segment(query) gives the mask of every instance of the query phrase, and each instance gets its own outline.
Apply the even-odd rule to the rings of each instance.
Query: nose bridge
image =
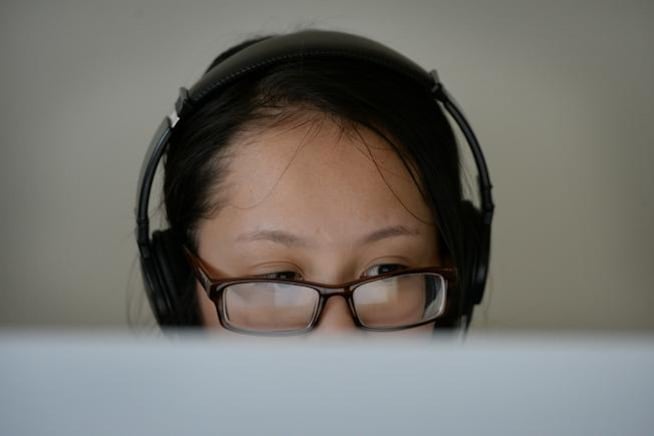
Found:
[[[328,287],[324,287],[324,286],[320,288],[321,292],[321,293],[325,298],[327,300],[331,297],[336,295],[340,295],[344,297],[345,299],[346,295],[351,291],[349,291],[349,287],[340,286]]]
[[[343,288],[323,288],[324,303],[318,320],[317,331],[327,333],[332,332],[337,333],[356,330],[356,325],[349,305],[347,301],[347,290]],[[335,296],[341,298],[330,298]]]

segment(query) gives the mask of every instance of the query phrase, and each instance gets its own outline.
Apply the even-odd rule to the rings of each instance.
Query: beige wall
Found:
[[[138,275],[128,280],[137,256],[132,234],[137,173],[149,139],[163,116],[170,111],[179,86],[192,84],[216,53],[253,33],[293,30],[301,26],[314,26],[360,33],[388,44],[427,67],[437,67],[446,85],[463,106],[483,144],[494,182],[497,207],[490,284],[485,304],[477,313],[475,328],[654,328],[654,232],[653,119],[654,35],[654,3],[647,1],[578,1],[574,2],[510,1],[276,1],[78,1],[2,2],[0,9],[1,96],[0,223],[0,325],[126,326],[128,288],[138,289]],[[147,310],[138,318],[147,322]]]

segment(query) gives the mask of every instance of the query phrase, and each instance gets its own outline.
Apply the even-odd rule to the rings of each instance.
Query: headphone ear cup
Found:
[[[175,326],[193,325],[197,316],[195,309],[196,300],[194,290],[191,272],[182,253],[182,246],[171,230],[155,231],[152,236],[152,245],[154,262],[156,267],[158,279],[160,285],[154,297],[160,303],[156,305],[158,313],[156,315],[160,325]]]
[[[464,313],[471,314],[474,305],[480,303],[483,297],[485,283],[488,255],[484,256],[484,246],[483,242],[484,236],[482,218],[481,214],[470,201],[464,200],[461,206],[463,218],[466,224],[463,237],[464,243],[465,273],[464,281],[465,293],[463,307],[464,305]]]
[[[142,249],[140,259],[143,281],[144,285],[152,311],[159,325],[164,325],[164,322],[168,319],[170,310],[170,303],[167,299],[167,293],[163,290],[165,286],[162,275],[153,254],[152,240],[148,240],[148,244],[145,256]]]

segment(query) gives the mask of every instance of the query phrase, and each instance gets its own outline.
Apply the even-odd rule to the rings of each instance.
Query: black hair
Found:
[[[190,116],[181,120],[173,131],[165,157],[164,198],[166,214],[171,231],[179,241],[197,251],[196,229],[200,219],[210,217],[221,205],[221,185],[229,166],[229,148],[238,136],[254,130],[263,123],[271,123],[297,115],[300,109],[310,109],[337,122],[343,130],[356,130],[357,126],[368,128],[386,140],[404,162],[436,219],[441,255],[452,260],[459,271],[459,277],[466,277],[463,244],[466,227],[461,209],[462,193],[459,154],[454,134],[442,110],[424,89],[397,73],[356,60],[312,58],[278,65],[258,74],[241,79],[208,100]],[[188,266],[180,265],[188,279],[180,293],[190,325],[198,325],[200,321],[193,274]],[[249,39],[220,54],[211,64],[207,71],[240,50],[272,36]],[[446,326],[455,325],[462,313],[460,294],[440,323]]]

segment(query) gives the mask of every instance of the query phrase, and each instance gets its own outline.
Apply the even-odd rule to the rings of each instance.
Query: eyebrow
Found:
[[[371,233],[360,239],[360,243],[367,244],[380,241],[384,239],[401,236],[417,236],[421,233],[416,229],[410,229],[404,226],[400,225],[390,226],[379,229]]]
[[[286,231],[271,229],[257,230],[239,235],[236,240],[242,242],[265,241],[269,241],[290,247],[306,247],[311,245],[307,239]],[[401,236],[417,236],[421,233],[415,229],[410,229],[402,225],[390,226],[379,229],[372,232],[359,239],[358,243],[363,244],[370,244],[385,239]]]
[[[258,241],[269,241],[290,247],[305,246],[309,245],[307,240],[291,233],[280,230],[257,230],[239,235],[236,240],[239,241],[249,242]]]

